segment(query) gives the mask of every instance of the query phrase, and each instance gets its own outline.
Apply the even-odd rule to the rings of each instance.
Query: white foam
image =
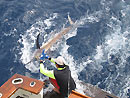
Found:
[[[124,30],[126,31],[122,32],[121,26],[122,26],[121,20],[120,22],[117,17],[112,16],[110,22],[108,24],[109,28],[110,26],[110,31],[108,32],[109,34],[105,37],[105,41],[103,45],[97,46],[96,51],[96,55],[94,55],[95,65],[96,67],[96,65],[101,66],[100,63],[104,62],[105,61],[109,62],[111,66],[111,64],[113,64],[110,60],[112,54],[113,55],[114,55],[118,57],[119,54],[119,64],[115,65],[116,64],[112,65],[115,66],[117,69],[116,68],[117,74],[116,78],[114,75],[112,75],[108,76],[104,82],[105,84],[106,82],[106,86],[105,90],[109,92],[109,93],[112,92],[113,87],[115,87],[115,83],[114,82],[118,80],[115,80],[119,78],[119,76],[125,77],[127,78],[119,82],[122,83],[118,86],[122,85],[121,89],[120,87],[120,91],[118,95],[118,96],[122,98],[127,98],[127,92],[129,88],[130,82],[128,82],[130,78],[130,76],[128,75],[124,76],[124,73],[122,71],[126,65],[124,64],[126,64],[126,60],[130,55],[129,50],[130,52],[130,38],[129,40],[130,31],[129,27]],[[125,17],[125,16],[126,15],[122,16]],[[127,14],[126,12],[125,14]],[[114,77],[114,81],[113,79]]]
[[[53,17],[49,17],[48,19],[44,20],[44,22],[47,26],[48,27],[52,26],[52,22],[54,26],[53,19],[57,17],[59,15],[57,13],[53,13]]]
[[[52,21],[57,15],[55,12],[54,15],[48,19],[44,20],[45,21],[39,20],[34,24],[30,27],[31,28],[27,30],[24,35],[21,35],[22,37],[23,38],[18,41],[21,42],[23,44],[23,48],[21,48],[21,54],[22,54],[21,58],[20,58],[23,64],[25,64],[31,60],[33,55],[33,51],[36,49],[34,49],[35,45],[35,42],[37,34],[45,31],[45,29],[49,29],[51,27],[51,23],[54,21]],[[25,66],[25,67],[31,71],[32,72],[38,72],[39,69],[38,66],[34,65],[36,64],[31,63]]]
[[[102,17],[103,12],[101,11],[96,11],[96,12],[89,14],[88,15],[88,11],[85,15],[85,16],[80,17],[80,19],[76,21],[77,26],[76,24],[77,28],[78,27],[85,24],[86,23],[92,23],[99,22],[101,17]]]
[[[103,56],[103,52],[101,44],[100,46],[97,46],[96,51],[97,53],[94,58],[97,60],[101,59]]]
[[[10,36],[14,37],[16,32],[17,32],[17,29],[15,28],[9,32],[5,32],[4,34],[5,36],[9,36],[12,37]]]
[[[128,91],[130,88],[130,77],[128,78],[126,78],[126,85],[125,85],[121,88],[123,88],[123,93],[121,90],[118,96],[121,96],[123,98],[128,98],[128,95],[126,94],[130,93]],[[125,92],[125,93],[124,94],[124,92]]]
[[[31,20],[29,19],[34,16],[36,12],[36,10],[34,9],[27,11],[24,16],[23,19],[24,22],[27,23]]]

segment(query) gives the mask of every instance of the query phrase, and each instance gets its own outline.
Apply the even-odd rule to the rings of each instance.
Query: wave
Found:
[[[130,48],[130,42],[129,38],[130,32],[130,28],[129,23],[130,25],[129,16],[130,16],[129,12],[130,6],[125,3],[127,2],[123,1],[120,1],[115,7],[117,10],[117,12],[112,11],[113,4],[117,2],[111,1],[108,2],[104,0],[101,0],[99,10],[94,11],[94,9],[91,13],[91,8],[87,10],[84,15],[80,16],[80,18],[76,20],[76,23],[73,29],[68,33],[59,41],[52,47],[48,53],[49,56],[55,57],[58,55],[62,55],[66,60],[69,65],[71,70],[72,70],[72,75],[77,84],[77,90],[82,93],[84,93],[83,91],[83,87],[79,82],[79,81],[83,81],[96,85],[105,90],[111,93],[113,93],[122,98],[126,98],[127,96],[128,90],[130,89],[129,84],[130,86],[130,78],[128,69],[130,68],[129,58],[130,58],[129,50]],[[45,19],[40,18],[22,35],[22,39],[18,40],[23,44],[23,48],[21,50],[21,60],[24,64],[29,61],[32,56],[32,54],[36,47],[35,44],[36,37],[39,32],[43,34],[42,35],[43,39],[41,38],[43,42],[41,43],[43,44],[50,38],[51,38],[58,32],[66,26],[68,21],[66,18],[65,20],[57,13],[53,13]],[[39,73],[39,64],[36,62],[32,62],[31,64],[24,66],[28,69],[33,73]],[[80,46],[80,43],[74,43],[74,38],[78,38],[78,42],[83,41],[82,45],[83,47],[81,50],[77,50],[81,48],[74,48],[75,44]],[[101,25],[99,30],[94,30],[98,32],[91,33],[90,34],[89,29],[94,29],[90,27],[96,25]],[[54,28],[55,25],[56,27],[56,23],[59,18],[65,22],[60,22],[60,26]],[[87,29],[89,33],[86,34],[84,33],[81,34],[80,29],[84,27],[86,31],[81,31],[86,33]],[[79,2],[75,6],[79,7],[80,3],[81,4],[86,1],[76,2]],[[79,51],[80,51],[83,57],[79,57],[80,55]],[[34,14],[32,13],[34,12],[28,12],[26,16],[30,13]],[[76,10],[80,13],[79,9]],[[25,17],[25,21],[26,19],[28,17]],[[52,33],[45,32],[48,31]],[[88,46],[88,48],[85,47]],[[90,50],[87,49],[90,48]]]

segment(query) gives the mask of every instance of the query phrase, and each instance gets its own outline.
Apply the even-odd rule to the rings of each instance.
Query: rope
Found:
[[[69,97],[70,85],[70,69],[68,75],[69,75],[68,80],[68,97]]]

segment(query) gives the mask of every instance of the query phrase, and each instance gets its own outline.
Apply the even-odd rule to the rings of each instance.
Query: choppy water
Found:
[[[0,55],[0,86],[6,81],[14,74],[17,73],[32,77],[37,79],[41,79],[41,74],[39,74],[39,63],[35,62],[25,66],[25,63],[29,61],[32,56],[34,51],[36,48],[35,44],[36,36],[41,31],[40,43],[43,44],[61,30],[69,25],[67,18],[68,12],[75,23],[76,22],[75,28],[68,33],[64,38],[53,46],[47,54],[52,57],[56,57],[59,55],[63,55],[69,64],[71,69],[79,91],[82,93],[83,87],[77,84],[79,80],[96,85],[101,88],[116,95],[121,98],[130,98],[130,1],[128,0],[0,0]]]

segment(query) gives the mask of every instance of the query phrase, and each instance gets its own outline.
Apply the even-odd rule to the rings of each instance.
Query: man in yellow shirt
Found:
[[[65,61],[63,57],[62,56],[58,56],[56,59],[52,58],[51,58],[44,53],[45,50],[43,50],[40,60],[40,72],[46,76],[48,76],[50,80],[50,81],[55,88],[54,89],[50,94],[49,92],[49,97],[44,96],[46,97],[43,98],[64,98],[68,96],[71,92],[73,90],[76,88],[76,85],[71,75],[71,72],[68,65],[65,64]],[[44,68],[43,61],[44,59],[48,59],[49,60],[55,64],[57,68],[56,70],[48,70]]]

